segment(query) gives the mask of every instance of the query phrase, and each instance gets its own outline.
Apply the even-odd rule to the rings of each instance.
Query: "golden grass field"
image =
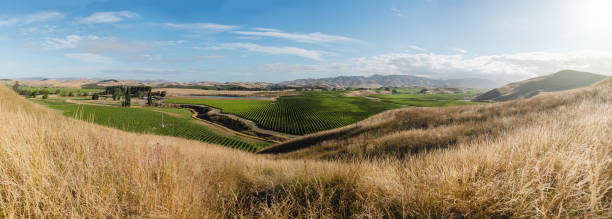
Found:
[[[258,155],[177,138],[127,133],[65,117],[56,112],[30,102],[5,87],[0,87],[0,213],[7,218],[156,217],[187,218],[265,217],[270,218],[305,217],[355,218],[370,217],[577,217],[612,218],[612,78],[587,88],[541,95],[533,98],[494,104],[445,108],[402,109],[383,113],[355,125],[304,137],[302,146],[294,142],[287,145],[303,149],[280,155]]]

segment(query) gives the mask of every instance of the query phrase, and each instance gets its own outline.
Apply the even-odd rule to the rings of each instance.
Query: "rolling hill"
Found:
[[[490,88],[494,87],[496,83],[490,81],[485,79],[477,79],[473,78],[440,80],[408,75],[374,75],[369,77],[359,76],[342,76],[329,78],[311,79],[302,79],[291,81],[282,82],[278,85],[291,86],[316,86],[338,88],[345,88],[349,87],[356,88],[367,88],[390,87],[399,87],[414,86],[427,87],[444,88],[448,87],[459,88]]]
[[[566,90],[573,89],[590,85],[607,77],[606,76],[584,72],[568,70],[564,70],[553,74],[534,78],[523,81],[512,83],[499,88],[496,88],[481,95],[475,98],[476,101],[506,101],[516,99],[520,97],[530,98],[543,92],[561,91]]]
[[[22,98],[6,87],[0,85],[0,125],[0,191],[2,216],[9,218],[84,218],[118,217],[123,218],[159,217],[180,218],[298,218],[314,217],[337,218],[370,217],[380,218],[465,217],[471,218],[502,217],[571,217],[612,218],[612,147],[610,127],[612,116],[612,78],[586,88],[539,95],[533,98],[481,105],[441,108],[410,108],[387,111],[351,126],[310,135],[270,148],[265,155],[250,154],[218,146],[178,138],[129,133],[96,125],[67,117]]]

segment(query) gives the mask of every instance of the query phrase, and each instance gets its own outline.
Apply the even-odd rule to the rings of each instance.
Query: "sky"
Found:
[[[304,78],[333,77],[343,75],[367,76],[374,75],[412,75],[439,79],[462,78],[482,78],[501,83],[521,80],[566,69],[579,70],[608,75],[612,73],[612,1],[604,0],[383,0],[263,0],[259,1],[219,0],[168,1],[148,0],[2,0],[0,4],[0,78],[84,78],[189,81],[257,81],[276,82]]]

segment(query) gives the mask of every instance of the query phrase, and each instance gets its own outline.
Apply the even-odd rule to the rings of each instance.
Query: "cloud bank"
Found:
[[[266,28],[251,28],[256,31],[234,31],[233,33],[240,35],[260,37],[267,37],[276,38],[298,42],[303,43],[311,43],[315,44],[324,43],[344,42],[359,41],[354,39],[342,36],[337,36],[324,34],[319,32],[315,33],[304,34],[298,33],[289,33],[283,32],[279,30]]]
[[[297,65],[271,64],[260,66],[256,70],[262,72],[295,73],[295,74],[322,73],[350,75],[372,75],[376,74],[387,75],[399,74],[423,76],[433,78],[485,78],[505,83],[553,73],[565,69],[581,70],[601,74],[612,75],[612,53],[598,52],[577,52],[561,53],[539,52],[492,55],[469,57],[462,55],[445,55],[429,53],[416,54],[400,53],[391,53],[374,56],[351,59],[345,62],[332,63],[323,65]]]
[[[81,24],[87,24],[108,23],[113,23],[120,22],[126,19],[138,18],[140,15],[134,12],[128,11],[118,11],[112,12],[97,12],[87,17],[77,18],[76,19],[76,23]]]

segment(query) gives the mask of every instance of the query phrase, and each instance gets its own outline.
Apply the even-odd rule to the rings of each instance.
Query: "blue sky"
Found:
[[[58,1],[23,0],[0,2],[0,78],[41,77],[66,77],[168,80],[177,81],[263,81],[276,82],[301,78],[313,78],[343,75],[403,74],[437,78],[460,78],[469,77],[486,78],[501,82],[514,81],[567,69],[583,70],[608,75],[612,72],[612,27],[609,23],[612,2],[604,0],[479,1],[433,0],[272,1],[233,1],[73,0]]]

